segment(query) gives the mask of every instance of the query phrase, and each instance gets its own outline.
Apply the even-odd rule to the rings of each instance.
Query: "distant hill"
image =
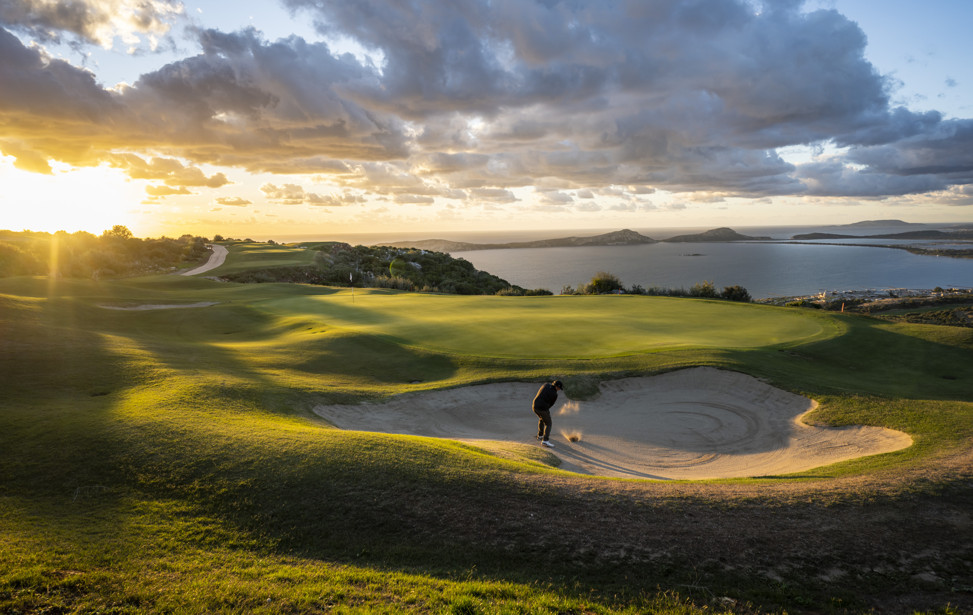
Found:
[[[573,236],[569,237],[521,242],[501,243],[480,243],[460,242],[442,239],[434,239],[383,243],[377,245],[405,248],[413,248],[446,253],[479,250],[529,248],[566,247],[633,245],[656,243],[656,240],[628,229],[624,229],[594,236],[578,237]]]
[[[697,234],[681,235],[662,240],[665,242],[722,242],[752,240],[769,240],[771,237],[755,237],[743,235],[727,227],[722,227]]]
[[[872,228],[876,227],[881,228],[887,228],[899,226],[912,226],[915,224],[896,219],[890,219],[888,220],[871,220],[861,221],[853,223],[841,225],[833,225],[837,228]]]
[[[791,239],[798,240],[846,239],[894,239],[939,240],[968,240],[973,239],[973,230],[948,231],[930,230],[919,230],[897,233],[869,235],[856,235],[829,233],[811,233],[794,235]]]

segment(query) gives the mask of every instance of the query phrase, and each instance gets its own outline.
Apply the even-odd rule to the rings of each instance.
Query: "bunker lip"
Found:
[[[100,305],[99,307],[106,309],[128,311],[143,311],[156,310],[207,307],[217,305],[217,302],[198,302],[187,304],[149,304],[122,306],[112,305]]]
[[[850,426],[836,428],[808,425],[801,418],[817,406],[812,400],[776,388],[746,374],[700,366],[654,376],[603,382],[598,397],[589,401],[571,401],[563,393],[552,411],[555,449],[545,449],[560,457],[562,470],[607,477],[694,480],[779,475],[803,471],[846,460],[904,449],[913,443],[908,434],[880,427]],[[446,438],[474,443],[485,440],[535,444],[536,419],[529,407],[539,383],[508,382],[398,396],[385,402],[356,405],[316,406],[314,413],[342,429]]]

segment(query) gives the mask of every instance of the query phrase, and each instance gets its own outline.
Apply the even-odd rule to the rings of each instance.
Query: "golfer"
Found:
[[[543,445],[552,448],[555,446],[549,441],[552,423],[550,410],[556,402],[559,390],[563,390],[563,384],[560,380],[556,380],[550,383],[546,383],[540,387],[533,401],[532,407],[533,411],[539,418],[537,439],[542,441]]]

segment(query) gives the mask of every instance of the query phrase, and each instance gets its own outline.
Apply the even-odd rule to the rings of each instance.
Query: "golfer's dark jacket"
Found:
[[[558,396],[556,387],[551,383],[545,383],[538,391],[533,401],[533,410],[549,410],[555,403]]]

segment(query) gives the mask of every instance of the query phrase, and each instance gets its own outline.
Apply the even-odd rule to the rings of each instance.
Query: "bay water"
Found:
[[[478,269],[496,275],[510,283],[528,289],[546,289],[558,295],[566,287],[579,288],[601,271],[616,275],[627,289],[635,285],[686,290],[703,281],[712,282],[718,291],[727,286],[742,285],[755,299],[790,296],[804,296],[833,291],[898,289],[973,288],[973,259],[913,254],[902,249],[884,248],[877,245],[913,245],[923,247],[972,248],[973,243],[947,245],[940,241],[872,239],[863,236],[914,230],[950,228],[950,225],[910,225],[906,226],[872,227],[851,230],[846,227],[750,227],[733,229],[747,236],[771,237],[772,241],[676,243],[665,242],[628,246],[496,249],[452,252],[453,257],[466,259]],[[590,236],[617,229],[582,231],[560,230],[448,233],[382,233],[359,235],[301,237],[291,240],[337,240],[359,245],[374,245],[386,242],[444,239],[481,243],[502,243],[571,236]],[[794,242],[791,238],[797,234],[817,231],[861,235],[852,239],[834,239]],[[706,227],[693,229],[634,229],[656,240],[705,231]]]
[[[632,246],[613,246],[492,250],[456,252],[452,256],[470,261],[477,269],[489,272],[519,286],[530,289],[544,288],[558,294],[567,286],[582,287],[598,272],[608,272],[618,277],[627,289],[636,284],[643,287],[688,288],[702,281],[712,281],[718,291],[727,286],[738,285],[746,288],[753,298],[809,295],[831,291],[907,288],[912,289],[930,289],[937,286],[973,288],[973,259],[914,255],[904,250],[862,246],[734,242],[730,243],[661,243]]]

